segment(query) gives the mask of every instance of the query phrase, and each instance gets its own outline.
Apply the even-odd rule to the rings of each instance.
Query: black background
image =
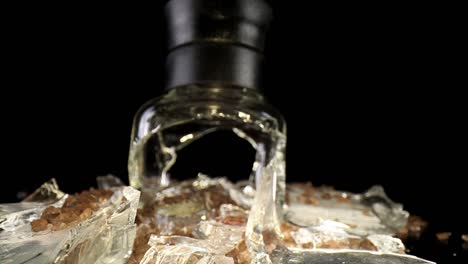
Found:
[[[406,209],[429,220],[433,231],[468,232],[466,222],[461,215],[466,209],[466,151],[462,129],[466,122],[466,103],[461,91],[467,84],[461,77],[467,74],[457,63],[463,62],[460,56],[462,31],[458,31],[458,16],[436,6],[403,7],[399,6],[322,6],[303,1],[271,1],[276,16],[267,39],[264,94],[284,115],[288,123],[287,175],[289,181],[311,181],[317,185],[332,185],[337,188],[360,192],[375,184],[383,185],[392,199],[404,204]],[[126,167],[132,119],[139,106],[162,92],[164,82],[165,32],[162,0],[150,6],[111,5],[107,6],[30,6],[17,8],[4,25],[3,48],[2,120],[3,148],[2,202],[18,201],[18,193],[28,193],[53,176],[66,192],[76,192],[94,185],[96,176],[112,173],[127,181]]]

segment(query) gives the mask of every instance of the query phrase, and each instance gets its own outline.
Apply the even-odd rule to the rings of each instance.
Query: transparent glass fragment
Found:
[[[372,244],[376,246],[377,250],[377,251],[385,253],[404,253],[405,249],[405,247],[400,239],[396,238],[386,235],[376,234],[372,234],[374,235],[369,235],[367,238]]]
[[[370,263],[375,264],[436,264],[433,262],[421,259],[413,256],[396,254],[354,250],[336,250],[326,249],[304,250],[295,249],[291,250],[284,250],[273,255],[273,263],[309,263],[332,264],[366,264]]]
[[[23,200],[23,202],[40,202],[45,203],[50,202],[54,202],[58,200],[64,196],[65,194],[61,191],[60,190],[56,181],[53,177],[52,179],[47,182],[43,184],[37,189]]]
[[[162,236],[182,236],[190,238],[206,239],[213,230],[218,230],[225,225],[230,226],[234,229],[244,226],[247,221],[248,212],[244,206],[235,202],[233,198],[243,196],[243,195],[234,185],[224,178],[217,178],[213,179],[201,174],[196,179],[178,183],[174,183],[170,186],[155,193],[150,197],[148,195],[143,208],[139,212],[137,219],[138,226],[137,237],[134,248],[134,253],[131,258],[129,263],[139,263],[148,248],[147,244],[151,235]],[[216,223],[222,224],[220,227]]]
[[[398,230],[405,226],[408,220],[409,213],[403,210],[403,205],[398,203],[393,202],[386,194],[382,186],[374,186],[366,192],[358,197],[363,203],[371,206],[373,211],[381,220],[386,226],[395,230]]]
[[[378,186],[373,187],[367,192],[363,194],[354,194],[335,190],[327,188],[316,188],[309,186],[296,184],[292,184],[288,186],[289,209],[285,217],[291,222],[300,226],[308,226],[317,225],[321,219],[333,220],[347,224],[351,224],[353,232],[359,235],[364,235],[374,233],[394,234],[398,230],[407,224],[409,213],[403,210],[401,204],[397,204],[391,201],[385,194],[382,187]]]
[[[350,263],[367,263],[351,261],[363,261],[381,258],[382,263],[431,263],[426,261],[404,255],[404,246],[400,239],[394,237],[396,225],[388,227],[384,218],[387,214],[378,214],[373,211],[373,202],[382,203],[380,199],[364,200],[363,195],[339,191],[324,187],[318,188],[308,184],[289,184],[286,192],[287,206],[285,221],[277,223],[278,229],[272,223],[265,212],[274,207],[263,207],[262,204],[275,205],[273,191],[269,187],[273,178],[266,174],[264,186],[260,185],[255,189],[251,189],[244,183],[234,184],[223,178],[209,178],[202,174],[197,179],[173,185],[154,194],[154,203],[147,205],[139,216],[140,238],[150,233],[143,244],[146,246],[140,258],[135,258],[133,263],[206,263],[201,261],[224,261],[238,263],[287,263],[298,260],[313,260],[317,263],[333,263],[337,258]],[[397,213],[405,220],[408,214],[400,208]],[[164,223],[165,228],[158,227],[158,221]],[[387,205],[390,209],[393,205],[387,201]],[[253,204],[250,208],[245,204]],[[134,247],[136,253],[139,247]],[[160,215],[171,216],[164,218]]]
[[[340,248],[374,250],[384,252],[402,253],[405,248],[399,239],[393,237],[397,231],[405,226],[408,220],[408,212],[404,211],[401,205],[393,202],[386,196],[382,187],[377,186],[362,194],[356,194],[334,190],[330,188],[317,188],[310,185],[300,184],[290,184],[288,188],[288,208],[285,218],[289,223],[301,227],[296,231],[291,232],[293,240],[303,248]]]
[[[56,230],[46,222],[43,231],[36,232],[32,231],[32,222],[36,219],[40,219],[46,208],[61,208],[66,202],[70,203],[74,200],[66,200],[70,195],[64,195],[57,201],[53,203],[48,202],[60,197],[57,185],[53,181],[52,184],[46,183],[27,200],[42,201],[47,202],[34,202],[34,207],[30,206],[31,202],[24,202],[8,205],[7,208],[17,208],[17,210],[9,210],[0,216],[0,263],[4,264],[11,263],[43,264],[58,263],[126,263],[126,259],[130,256],[136,229],[134,222],[139,198],[139,192],[130,187],[113,188],[111,196],[94,212],[81,222],[71,223],[69,227],[63,226]]]
[[[97,180],[97,184],[99,189],[110,189],[116,187],[120,187],[125,186],[121,179],[113,175],[109,174],[110,175],[102,176],[98,176],[96,180]]]
[[[213,263],[229,264],[234,263],[234,258],[225,256],[236,247],[243,239],[244,228],[242,226],[226,225],[212,220],[210,221],[201,221],[193,234],[194,238],[178,236],[160,236],[152,235],[148,243],[151,247],[147,252],[140,263],[145,264],[189,264],[194,263],[198,264]]]

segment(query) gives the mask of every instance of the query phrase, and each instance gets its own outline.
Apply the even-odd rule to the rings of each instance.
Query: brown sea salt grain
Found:
[[[299,228],[296,226],[286,223],[282,223],[280,229],[281,227],[281,230],[283,237],[282,239],[285,246],[289,246],[292,247],[297,246],[297,245],[292,235],[292,232],[294,232],[298,230]]]
[[[337,194],[333,195],[333,199],[334,197],[338,202],[345,203],[351,203],[351,201],[348,195],[344,194]]]
[[[46,229],[47,229],[48,223],[49,222],[45,219],[40,218],[40,219],[33,220],[31,223],[31,227],[33,232],[37,232],[42,231]]]
[[[318,205],[320,204],[320,200],[316,197],[315,196],[316,191],[314,186],[309,182],[308,183],[301,185],[300,186],[303,191],[303,192],[299,198],[299,201],[306,204],[314,205]]]
[[[241,226],[245,224],[247,220],[246,218],[238,216],[227,216],[222,218],[220,217],[216,218],[216,221],[220,222],[227,225],[236,225]]]
[[[238,244],[235,248],[225,255],[228,257],[232,257],[234,261],[235,264],[246,264],[251,263],[251,255],[247,248],[247,247],[244,240],[242,242]]]
[[[136,236],[133,246],[132,254],[127,263],[128,264],[136,264],[140,263],[141,259],[142,259],[146,252],[150,247],[148,244],[149,238],[150,240],[151,235],[155,234],[159,234],[159,230],[157,228],[154,224],[140,224],[137,229]]]
[[[82,192],[78,194],[69,196],[65,201],[61,208],[50,206],[44,209],[40,218],[32,221],[31,224],[32,231],[37,232],[46,230],[50,224],[53,231],[60,230],[74,225],[90,217],[94,211],[97,211],[103,203],[111,197],[113,193],[111,190],[98,190],[91,189],[91,190]]]
[[[452,233],[450,232],[439,232],[441,233],[437,233],[436,236],[438,240],[443,242],[444,241],[448,241]]]
[[[419,239],[421,235],[426,229],[428,225],[427,221],[423,220],[421,217],[417,216],[410,216],[408,220],[408,221],[407,225],[398,231],[397,236],[398,237],[404,240],[408,238],[410,238]]]
[[[462,246],[463,250],[468,251],[468,234],[462,234],[462,236],[461,237],[463,241]]]
[[[377,247],[370,241],[367,239],[363,239],[360,243],[358,249],[365,250],[377,251]]]
[[[325,241],[321,241],[321,242],[316,244],[317,249],[318,248],[333,249],[337,249],[346,248],[348,247],[349,241],[347,240],[329,240]]]
[[[321,196],[321,198],[326,200],[330,200],[332,197],[330,193],[326,192],[327,193],[323,193]]]
[[[362,211],[363,215],[367,216],[371,216],[371,211],[368,209],[366,209]]]
[[[461,237],[464,242],[468,242],[468,234],[463,234]]]

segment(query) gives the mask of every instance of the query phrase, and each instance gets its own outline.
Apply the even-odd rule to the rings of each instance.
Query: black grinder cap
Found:
[[[168,29],[169,54],[167,60],[168,78],[166,88],[171,88],[190,84],[211,83],[249,88],[258,88],[260,80],[260,69],[265,39],[266,31],[272,17],[271,8],[262,0],[170,0],[166,6],[166,14]]]

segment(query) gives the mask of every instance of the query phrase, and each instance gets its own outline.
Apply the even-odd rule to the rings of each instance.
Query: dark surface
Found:
[[[459,234],[468,233],[466,221],[461,215],[466,208],[466,149],[464,145],[466,116],[462,110],[466,105],[465,97],[461,97],[462,77],[466,72],[459,67],[462,35],[457,28],[460,16],[450,13],[442,7],[418,6],[373,7],[373,12],[367,12],[368,6],[321,6],[303,1],[293,5],[287,1],[276,1],[273,5],[275,16],[266,45],[265,94],[284,115],[288,123],[288,144],[287,171],[289,181],[311,181],[317,185],[325,184],[359,193],[374,184],[382,184],[392,199],[404,204],[406,209],[429,220],[431,230],[426,238],[415,244],[414,254],[444,263],[461,261],[461,243]],[[30,192],[49,178],[54,177],[66,192],[77,192],[94,184],[96,175],[112,173],[127,181],[126,166],[132,118],[139,106],[149,99],[161,93],[164,85],[165,41],[162,2],[151,6],[112,5],[108,6],[76,6],[38,5],[11,9],[3,33],[2,112],[3,166],[1,202],[18,201],[17,194]],[[447,246],[436,242],[434,232],[451,231],[457,234]],[[217,168],[230,155],[219,154]],[[232,174],[231,178],[244,178],[248,176]],[[206,154],[193,156],[199,159],[206,158]],[[248,165],[251,159],[247,157],[242,163]]]

